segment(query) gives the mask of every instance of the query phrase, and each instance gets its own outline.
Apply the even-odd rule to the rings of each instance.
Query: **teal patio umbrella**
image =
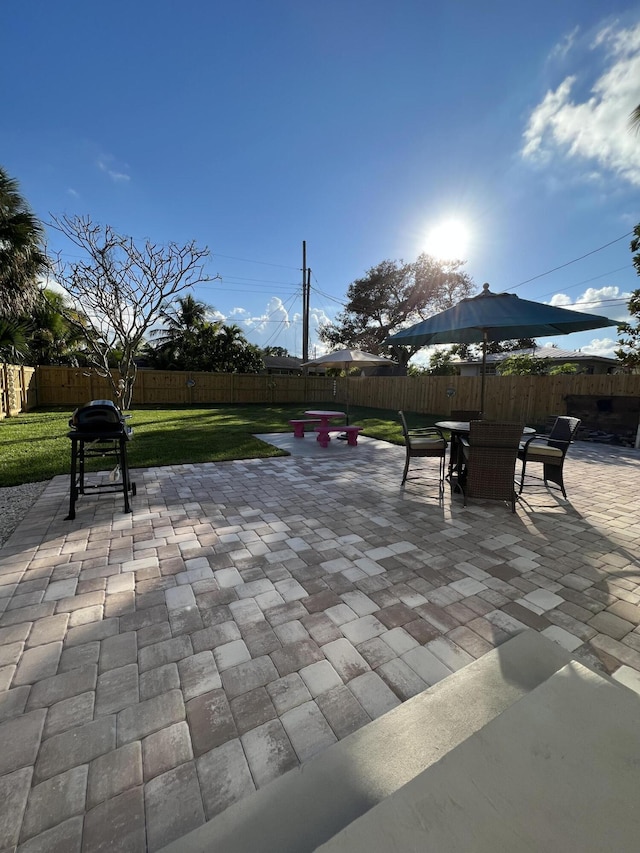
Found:
[[[618,321],[603,316],[573,311],[520,298],[514,294],[502,293],[496,294],[489,291],[489,285],[485,283],[482,292],[478,296],[463,299],[456,305],[390,336],[384,343],[399,346],[405,345],[420,346],[449,343],[480,343],[482,347],[482,360],[480,410],[484,412],[486,356],[488,342],[524,338],[533,338],[584,331],[618,325]]]

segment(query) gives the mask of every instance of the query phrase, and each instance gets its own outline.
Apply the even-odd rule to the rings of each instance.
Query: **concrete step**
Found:
[[[259,849],[263,853],[310,853],[401,788],[485,726],[571,661],[567,652],[536,632],[524,632],[471,664],[337,743],[322,753],[230,807],[207,823],[163,849],[163,853],[206,853],[215,850],[236,853]]]
[[[640,848],[640,817],[637,786],[640,763],[640,696],[575,661],[568,664],[418,776],[318,848],[318,853],[385,853],[392,851],[437,851],[441,853],[475,853],[564,851],[634,853]]]

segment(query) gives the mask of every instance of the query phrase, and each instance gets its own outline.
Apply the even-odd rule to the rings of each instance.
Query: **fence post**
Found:
[[[2,363],[2,374],[0,377],[0,413],[2,417],[8,417],[7,377],[7,367],[6,363]]]

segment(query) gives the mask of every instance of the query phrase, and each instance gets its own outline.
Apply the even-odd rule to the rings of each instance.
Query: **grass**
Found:
[[[134,468],[252,458],[264,458],[284,455],[281,451],[254,438],[253,433],[290,432],[288,419],[298,417],[305,408],[336,408],[336,403],[315,403],[311,404],[220,406],[184,408],[153,408],[133,410],[129,422],[134,430],[134,439],[128,446],[129,466]],[[0,487],[47,480],[70,471],[70,442],[67,436],[69,419],[72,413],[69,409],[35,410],[0,422]],[[364,426],[364,435],[396,443],[402,444],[401,430],[396,411],[352,406],[350,422]],[[107,470],[113,466],[112,456],[93,460],[91,470]],[[410,425],[428,425],[434,420],[426,415],[409,416]]]

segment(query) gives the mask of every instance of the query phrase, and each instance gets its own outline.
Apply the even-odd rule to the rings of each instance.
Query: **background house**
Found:
[[[302,375],[303,371],[302,366],[302,359],[288,356],[282,356],[264,355],[263,360],[265,367],[264,373],[272,375]]]
[[[534,350],[526,349],[487,355],[486,364],[486,375],[499,374],[500,363],[511,356],[531,356],[549,363],[549,367],[570,363],[577,364],[577,373],[596,374],[609,374],[617,372],[621,368],[620,363],[617,359],[593,355],[577,351],[561,349],[557,347],[539,347]],[[477,359],[454,361],[459,367],[461,376],[477,376],[481,374],[482,360]]]

